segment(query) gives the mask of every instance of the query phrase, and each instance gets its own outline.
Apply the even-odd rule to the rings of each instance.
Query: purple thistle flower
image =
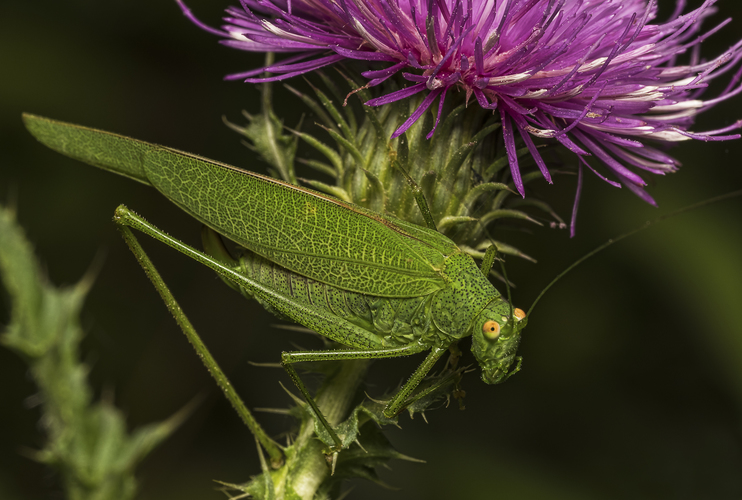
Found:
[[[185,15],[200,27],[225,38],[222,44],[248,51],[292,52],[297,54],[271,66],[226,77],[251,82],[267,82],[287,79],[346,59],[388,64],[384,69],[370,69],[362,73],[374,87],[398,72],[412,85],[366,102],[370,106],[384,105],[424,92],[422,103],[392,135],[400,136],[440,97],[437,119],[429,137],[438,125],[446,94],[453,89],[466,92],[466,98],[500,114],[506,151],[515,187],[525,195],[516,153],[515,130],[520,135],[546,180],[552,183],[550,174],[531,137],[554,138],[579,157],[581,182],[583,165],[614,187],[624,185],[650,204],[656,203],[643,189],[646,183],[636,169],[660,175],[677,170],[677,160],[641,141],[648,138],[661,143],[697,139],[706,141],[735,139],[741,135],[722,135],[742,125],[742,120],[722,129],[698,133],[688,131],[697,114],[739,93],[739,70],[727,88],[715,99],[699,99],[709,81],[733,69],[742,56],[742,41],[710,62],[699,59],[700,43],[729,22],[730,18],[698,37],[702,20],[715,12],[713,0],[707,0],[699,8],[681,16],[686,1],[678,0],[673,15],[664,24],[649,24],[657,15],[656,0],[591,1],[567,0],[240,0],[243,8],[229,7],[221,30],[205,26],[178,0]],[[597,156],[615,180],[602,176],[588,162],[588,156]],[[690,52],[688,64],[676,65],[677,56]]]

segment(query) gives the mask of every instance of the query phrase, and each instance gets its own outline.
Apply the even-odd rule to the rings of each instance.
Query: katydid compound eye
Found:
[[[483,326],[483,332],[485,335],[487,337],[494,340],[499,336],[500,330],[500,325],[496,321],[490,320],[485,322]]]
[[[514,315],[517,320],[519,321],[525,318],[526,316],[526,312],[519,308],[515,308],[513,312]]]

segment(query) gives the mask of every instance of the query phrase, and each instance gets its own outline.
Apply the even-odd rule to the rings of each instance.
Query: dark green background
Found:
[[[349,498],[632,498],[732,499],[742,497],[742,200],[738,199],[679,217],[614,247],[579,268],[550,292],[530,321],[522,343],[523,371],[502,386],[486,387],[474,372],[465,379],[467,411],[439,410],[428,414],[429,424],[402,416],[402,429],[388,435],[402,452],[428,461],[427,465],[397,462],[381,475],[402,490],[390,492],[360,481]],[[83,312],[84,354],[96,392],[111,391],[133,427],[168,417],[197,394],[207,397],[191,419],[141,466],[142,498],[218,499],[213,479],[239,483],[258,471],[254,441],[217,390],[118,235],[110,219],[116,205],[124,202],[176,236],[196,244],[200,227],[149,188],[66,159],[39,145],[21,126],[20,113],[27,111],[160,143],[261,172],[264,167],[221,122],[222,115],[239,122],[241,109],[258,111],[258,93],[251,85],[222,81],[223,74],[257,67],[262,57],[219,47],[217,39],[188,24],[172,1],[2,1],[0,13],[0,199],[16,202],[20,218],[54,284],[75,283],[101,252],[106,260]],[[524,308],[559,270],[606,239],[680,206],[742,187],[742,141],[722,143],[684,143],[672,151],[685,164],[678,174],[652,180],[659,210],[645,205],[626,190],[615,190],[588,175],[576,239],[570,241],[565,231],[538,228],[533,236],[517,236],[520,246],[539,260],[539,265],[510,262],[516,302]],[[277,382],[290,383],[282,371],[248,366],[247,361],[277,362],[280,350],[317,345],[314,339],[268,328],[274,319],[254,304],[245,302],[206,270],[169,250],[147,241],[147,247],[179,300],[250,407],[280,407],[290,403]],[[24,403],[36,390],[18,356],[0,348],[0,499],[63,498],[55,474],[25,457],[23,452],[43,446],[38,410]],[[721,1],[715,21],[737,15],[735,22],[705,44],[704,55],[715,56],[736,42],[742,32],[742,11],[737,2]],[[372,371],[372,395],[414,370],[417,359],[377,362]],[[742,98],[702,116],[696,130],[718,128],[742,117]],[[538,186],[567,218],[575,179],[559,177],[556,187]],[[277,90],[278,113],[294,126],[301,110],[297,99]],[[189,4],[205,21],[216,24],[226,3],[190,0]],[[288,423],[281,418],[261,416],[271,433],[280,433]]]

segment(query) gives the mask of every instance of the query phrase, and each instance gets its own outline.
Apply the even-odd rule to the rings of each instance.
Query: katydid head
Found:
[[[472,351],[482,370],[482,380],[489,384],[496,384],[506,380],[520,369],[521,359],[516,353],[520,341],[521,331],[527,324],[525,312],[518,308],[512,309],[508,303],[502,300],[497,300],[490,303],[479,315],[473,325],[472,338]],[[515,360],[516,364],[514,368],[510,368]]]

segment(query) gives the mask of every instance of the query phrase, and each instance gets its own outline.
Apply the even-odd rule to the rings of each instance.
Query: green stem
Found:
[[[295,443],[298,450],[307,450],[306,454],[300,451],[287,461],[286,467],[293,470],[291,482],[291,487],[298,496],[305,500],[312,500],[320,486],[329,476],[331,471],[327,462],[327,458],[322,451],[324,447],[320,440],[315,438],[315,420],[310,417],[304,419],[296,439]],[[354,398],[370,364],[370,360],[353,360],[340,362],[341,368],[327,377],[315,397],[315,401],[331,426],[336,426],[347,416]]]

